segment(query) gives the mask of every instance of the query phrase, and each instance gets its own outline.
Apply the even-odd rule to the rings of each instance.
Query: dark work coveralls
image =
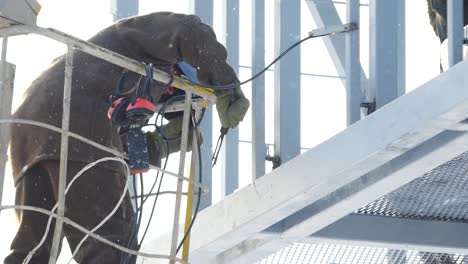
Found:
[[[213,30],[194,15],[187,15],[162,12],[123,20],[103,30],[88,41],[139,61],[161,66],[173,65],[183,60],[198,69],[197,77],[200,82],[213,85],[224,85],[238,82],[235,72],[226,62],[227,54],[225,48],[217,41]],[[117,129],[106,116],[109,105],[109,97],[113,92],[123,69],[119,67],[78,51],[76,51],[74,61],[70,121],[70,131],[119,151],[124,149]],[[50,210],[57,201],[60,147],[61,134],[41,128],[28,125],[12,125],[11,150],[11,162],[16,188],[16,204],[37,206]],[[88,171],[74,184],[66,198],[66,216],[76,222],[89,229],[93,228],[110,212],[117,202],[127,179],[123,167],[115,162],[106,162]],[[24,101],[14,114],[14,118],[33,120],[61,127],[65,58],[60,57],[34,81],[25,94]],[[11,253],[5,260],[5,264],[21,263],[30,250],[34,248],[42,236],[48,216],[33,212],[17,211],[17,217],[21,225],[11,246]],[[126,199],[115,215],[97,231],[99,235],[122,245],[126,245],[129,239],[132,220],[134,214],[128,193]],[[87,164],[103,157],[111,155],[71,138],[69,142],[67,181]],[[118,263],[123,256],[118,250],[90,238],[81,248],[75,260],[80,263]],[[46,242],[36,254],[30,263],[48,263],[54,224],[52,229]],[[66,225],[63,232],[73,251],[84,234]],[[129,95],[133,94],[130,88],[136,84],[140,75],[129,72],[125,87],[129,88]],[[161,89],[152,89],[152,95],[156,103],[161,94]],[[152,158],[153,162],[157,162],[158,158],[156,153]]]

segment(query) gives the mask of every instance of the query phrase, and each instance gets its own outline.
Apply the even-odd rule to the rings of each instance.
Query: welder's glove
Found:
[[[158,131],[150,132],[147,133],[147,137],[148,151],[151,164],[160,164],[151,162],[154,161],[160,161],[160,159],[165,158],[170,154],[174,153],[179,151],[181,146],[181,140],[182,130],[183,116],[180,116],[168,121],[170,122],[160,128],[160,132],[164,134],[163,138]],[[190,125],[189,133],[189,137],[187,143],[187,151],[192,151],[192,145],[193,127],[194,126]],[[198,143],[201,144],[203,143],[203,138],[200,133],[200,135],[198,138]],[[158,151],[153,151],[149,149],[157,150]]]
[[[240,121],[242,121],[250,105],[249,101],[244,95],[239,86],[238,88],[227,90],[222,90],[216,91],[217,99],[216,107],[218,112],[218,114],[222,127],[227,128],[233,128],[237,127]]]

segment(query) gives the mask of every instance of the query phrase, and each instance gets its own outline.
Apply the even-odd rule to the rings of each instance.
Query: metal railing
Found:
[[[72,73],[74,53],[78,50],[142,75],[146,75],[144,67],[137,61],[75,37],[51,28],[48,29],[34,26],[22,25],[14,25],[0,29],[0,37],[4,38],[3,54],[0,67],[3,78],[6,65],[6,39],[12,36],[28,34],[38,34],[65,44],[68,46],[66,57],[64,90],[62,124],[62,129],[32,121],[24,120],[2,119],[0,123],[26,123],[45,127],[62,133],[61,143],[60,166],[57,219],[49,263],[55,263],[58,256],[60,240],[65,216],[65,197],[68,147],[68,140],[70,136],[94,145],[112,154],[124,158],[124,154],[120,153],[68,131],[70,119],[69,119],[72,83]],[[171,250],[169,258],[171,263],[179,262],[184,263],[184,261],[178,258],[176,250],[178,241],[179,225],[183,182],[186,181],[206,192],[206,188],[196,181],[190,178],[183,176],[188,142],[190,112],[192,108],[192,95],[196,95],[203,98],[196,103],[199,107],[194,107],[196,114],[201,110],[199,106],[207,107],[216,103],[216,96],[210,91],[198,86],[194,85],[179,77],[171,77],[168,73],[153,68],[153,75],[154,79],[164,83],[171,82],[171,86],[185,91],[185,100],[183,104],[183,109],[184,114],[182,130],[180,157],[178,173],[163,172],[178,178],[176,196],[176,201],[174,213],[173,236],[171,244]],[[166,111],[181,111],[181,106],[176,106]],[[151,168],[160,170],[162,169],[151,166]],[[194,137],[194,143],[196,143],[196,137]],[[4,188],[1,184],[0,188]]]

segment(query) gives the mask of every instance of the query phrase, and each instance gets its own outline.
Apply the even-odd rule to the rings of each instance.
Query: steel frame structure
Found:
[[[369,79],[365,74],[359,62],[359,32],[338,34],[325,38],[325,44],[340,76],[347,76],[343,81],[347,92],[347,120],[349,128],[300,156],[297,142],[300,123],[283,117],[287,115],[299,115],[299,111],[282,108],[277,109],[275,132],[277,136],[275,154],[285,162],[282,166],[264,176],[265,137],[264,114],[264,80],[260,79],[254,84],[252,101],[254,121],[253,134],[254,180],[251,184],[227,196],[219,203],[211,205],[211,196],[204,197],[203,207],[192,230],[190,259],[191,263],[252,263],[296,241],[315,243],[347,243],[355,245],[380,246],[400,250],[432,251],[442,253],[467,253],[466,224],[445,222],[357,215],[351,213],[362,206],[424,174],[428,171],[466,151],[468,140],[467,130],[461,122],[467,118],[468,102],[468,62],[461,63],[410,93],[402,96],[405,87],[404,66],[404,1],[369,0],[371,57]],[[300,0],[287,1],[275,1],[277,16],[275,45],[277,53],[291,43],[291,36],[299,32]],[[287,103],[298,105],[297,98],[287,98],[291,94],[300,97],[298,86],[299,71],[300,52],[295,52],[290,60],[283,61],[281,66],[275,68],[277,105]],[[223,20],[227,36],[226,44],[233,68],[238,68],[239,1],[226,1],[223,9],[231,20]],[[317,26],[326,28],[342,24],[332,0],[305,0]],[[450,66],[460,61],[460,11],[459,1],[449,0],[449,26]],[[224,177],[229,177],[224,189],[227,195],[237,188],[238,136],[234,133],[226,147],[226,153],[235,154],[223,160],[226,166]],[[264,36],[265,1],[253,1],[254,36]],[[213,1],[191,0],[192,10],[211,25],[212,19]],[[252,38],[254,72],[264,66],[265,38]],[[347,23],[359,23],[359,0],[347,0]],[[182,234],[177,232],[157,239],[154,243],[162,251],[170,245],[169,241]],[[360,108],[363,103],[375,103],[379,110],[361,120]],[[212,114],[208,112],[207,120],[204,124],[205,142],[212,142]],[[208,164],[204,164],[207,173],[202,181],[211,185],[211,171]],[[128,68],[144,75],[144,70],[131,63]],[[212,146],[208,144],[204,146],[205,162]],[[85,45],[79,49],[94,55],[94,50]],[[19,33],[6,28],[5,36]],[[423,231],[428,228],[437,231],[430,234]],[[384,51],[399,55],[389,57]],[[379,232],[384,225],[388,232]],[[289,135],[295,135],[292,144]],[[64,38],[55,36],[66,44]],[[161,80],[169,80],[163,74]]]
[[[466,151],[464,145],[468,139],[461,121],[467,118],[468,96],[466,91],[468,63],[464,62],[407,95],[402,96],[405,90],[404,1],[389,1],[369,0],[370,40],[371,59],[369,80],[365,75],[359,62],[359,33],[338,34],[325,38],[325,44],[340,76],[347,76],[343,81],[347,91],[349,128],[309,151],[292,159],[284,165],[201,212],[192,233],[191,263],[252,263],[296,241],[337,243],[342,242],[359,245],[382,246],[397,250],[414,250],[444,253],[467,253],[466,244],[465,224],[439,221],[430,221],[349,214],[362,206],[424,174],[428,171]],[[332,0],[305,0],[318,27],[327,27],[342,24]],[[347,0],[347,22],[359,23],[359,1]],[[363,104],[374,102],[377,108],[388,105],[358,122],[362,114],[355,110]],[[274,29],[279,35],[274,42],[285,41],[295,26],[278,23]],[[254,108],[253,117],[262,116],[262,89],[259,98],[253,98]],[[264,26],[255,16],[263,17],[264,6],[262,1],[254,6],[258,9],[252,20],[260,23],[254,25],[255,30]],[[279,8],[276,18],[283,18],[281,12],[298,12],[296,3],[286,11],[280,7],[283,1],[277,1]],[[453,3],[449,6],[455,24],[459,22],[459,13],[452,10],[462,10]],[[254,158],[261,151],[263,142],[254,141]],[[155,245],[162,249],[168,237],[164,236],[155,241]],[[277,133],[283,125],[293,129],[291,121],[275,127]],[[437,229],[433,234],[421,234],[425,228]],[[460,43],[455,41],[451,50],[460,47]],[[257,43],[256,50],[263,50],[257,45],[264,40],[260,38]],[[389,232],[378,232],[385,225]],[[262,127],[256,118],[254,126]],[[460,37],[459,26],[454,35]],[[289,85],[279,85],[278,91]],[[432,105],[434,109],[427,109],[426,105]],[[253,130],[253,139],[258,131]],[[282,27],[288,27],[286,34]]]
[[[201,212],[192,232],[191,263],[225,263],[233,262],[248,263],[277,250],[285,245],[285,241],[278,239],[263,241],[256,240],[255,235],[278,223],[278,219],[285,219],[279,225],[284,228],[277,237],[300,241],[385,194],[407,183],[428,171],[466,151],[468,136],[465,131],[453,130],[454,126],[467,118],[468,102],[468,77],[465,73],[468,69],[468,62],[462,62],[444,74],[396,100],[327,141],[299,156],[249,185]],[[433,109],[427,109],[426,104],[434,105]],[[379,133],[383,129],[386,134]]]
[[[8,64],[6,62],[6,48],[7,38],[12,36],[28,34],[38,34],[63,43],[69,47],[66,56],[62,124],[62,129],[66,133],[62,133],[61,144],[59,185],[58,194],[58,206],[57,215],[63,218],[65,213],[65,198],[68,144],[68,140],[71,134],[68,130],[70,121],[69,118],[71,98],[73,60],[75,51],[78,50],[106,61],[143,75],[146,74],[144,68],[139,62],[119,54],[54,29],[46,29],[35,26],[23,25],[14,25],[0,29],[0,36],[4,39],[2,51],[2,58],[0,68],[2,75],[2,83],[7,83],[6,74]],[[171,77],[165,72],[154,68],[153,75],[155,80],[167,82],[173,78],[171,86],[184,90],[186,95],[183,109],[184,113],[181,141],[181,153],[178,173],[173,175],[177,175],[178,178],[176,196],[176,204],[174,210],[174,217],[173,234],[179,233],[179,225],[183,182],[187,180],[193,184],[196,184],[190,179],[184,176],[185,155],[187,151],[189,123],[189,118],[192,105],[192,94],[200,96],[204,101],[205,106],[216,103],[216,96],[212,93],[200,87],[193,85],[178,77]],[[54,264],[57,259],[62,236],[63,219],[59,218],[56,223],[52,247],[51,248],[49,263]],[[176,250],[178,242],[178,237],[176,234],[171,241],[170,263],[183,262],[181,259],[177,259],[177,255]],[[9,113],[11,108],[6,107],[3,109],[1,124],[19,122],[16,120],[10,120],[9,116],[5,116],[3,113]],[[5,85],[2,85],[2,94],[4,90],[6,96],[9,91]],[[2,170],[2,184],[1,186],[3,190],[3,183],[4,173]],[[3,144],[1,149],[6,150]],[[11,102],[5,106],[11,106]],[[116,154],[120,157],[124,154]],[[115,155],[114,151],[109,152]]]

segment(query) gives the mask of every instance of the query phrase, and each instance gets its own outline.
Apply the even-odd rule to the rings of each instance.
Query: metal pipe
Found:
[[[275,106],[274,111],[274,156],[280,159],[280,163],[283,164],[300,154],[301,138],[301,80],[300,75],[301,69],[300,65],[301,55],[300,49],[294,49],[286,56],[276,63],[274,69],[274,102]],[[283,51],[291,45],[297,42],[297,36],[300,36],[301,8],[301,1],[276,0],[274,6],[275,19],[274,24],[274,45],[275,57]]]
[[[185,107],[184,112],[182,129],[181,144],[179,166],[179,175],[183,175],[184,172],[185,158],[187,150],[188,134],[190,117],[191,105],[191,100],[192,94],[190,90],[187,90],[185,97]],[[180,178],[177,182],[176,196],[173,225],[171,248],[170,256],[175,257],[177,256],[177,252],[179,229],[180,210],[182,193],[183,182]],[[175,263],[171,259],[170,264]]]
[[[463,7],[463,1],[459,0],[447,0],[447,29],[449,60],[449,67],[451,67],[459,62],[463,60],[463,13],[462,15]]]
[[[71,99],[72,77],[74,53],[74,48],[72,45],[68,45],[68,50],[66,55],[64,88],[63,97],[62,130],[69,131],[70,111]],[[67,171],[68,151],[68,142],[69,136],[66,134],[62,134],[61,137],[60,168],[58,187],[58,215],[63,217],[65,213],[65,195]],[[63,220],[59,218],[56,221],[54,236],[49,260],[49,264],[55,264],[59,253],[59,249],[62,236]]]
[[[13,209],[17,210],[37,212],[47,216],[51,216],[57,219],[61,219],[67,224],[71,226],[81,232],[93,238],[118,250],[132,255],[141,256],[146,258],[163,259],[173,259],[173,261],[184,264],[188,264],[188,263],[178,258],[171,258],[170,256],[159,254],[153,254],[141,252],[129,249],[125,247],[111,241],[90,231],[77,223],[66,217],[62,217],[57,214],[45,209],[39,207],[22,205],[8,205],[4,206],[0,206],[0,211],[4,210]]]
[[[146,75],[144,68],[139,62],[94,44],[93,44],[52,28],[47,29],[45,28],[23,25],[17,25],[19,26],[14,26],[4,29],[0,29],[0,36],[25,34],[32,33],[41,35],[69,45],[73,45],[76,49],[109,62],[137,73],[142,75]],[[175,76],[171,86],[187,91],[200,96],[204,98],[212,103],[216,103],[216,96],[208,90],[196,85],[191,85],[186,81],[179,77]],[[171,78],[168,73],[154,68],[153,73],[154,79],[165,83],[169,82]]]
[[[0,118],[6,118],[10,117],[11,107],[3,107],[7,104],[11,106],[12,97],[12,93],[8,93],[6,89],[8,89],[7,84],[7,64],[6,59],[8,39],[7,37],[3,37],[2,46],[0,66],[0,102],[3,104],[0,107]],[[0,206],[2,203],[3,191],[3,187],[5,175],[5,171],[6,163],[8,159],[7,153],[9,137],[8,126],[0,126],[1,135],[0,133]]]
[[[225,137],[221,155],[221,192],[223,197],[235,191],[239,186],[239,146],[238,142],[239,138],[239,128],[231,128]],[[231,65],[237,76],[239,73],[239,38],[240,32],[239,30],[240,0],[223,0],[221,1],[223,19],[222,24],[222,32],[221,34],[225,41],[226,50],[229,55],[226,61]]]
[[[380,108],[405,93],[405,50],[404,46],[405,28],[405,6],[403,0],[384,1],[374,0],[369,0],[369,46],[369,88],[375,92],[375,99],[376,109]]]
[[[89,144],[97,148],[119,157],[125,158],[126,160],[127,156],[115,150],[102,145],[72,132],[68,131],[64,131],[57,127],[43,123],[35,121],[19,119],[9,119],[11,120],[0,119],[0,123],[6,123],[27,124],[41,127],[46,128],[59,133],[67,134],[68,136],[81,141],[85,143]],[[168,171],[156,166],[150,165],[150,168],[180,179],[189,182],[202,189],[204,193],[207,193],[209,189],[208,187],[200,184],[196,181],[192,181],[188,178],[183,176],[179,176],[178,174]]]
[[[266,155],[265,134],[265,76],[261,75],[252,82],[252,149],[253,153],[252,158],[252,182],[265,174],[265,159]],[[257,0],[252,2],[252,74],[259,72],[265,67],[265,0]]]
[[[346,90],[347,112],[347,125],[351,125],[355,122],[360,120],[361,115],[360,108],[362,98],[361,89],[360,53],[359,46],[359,29],[346,33]],[[347,23],[353,23],[358,26],[360,19],[359,0],[347,0]]]

